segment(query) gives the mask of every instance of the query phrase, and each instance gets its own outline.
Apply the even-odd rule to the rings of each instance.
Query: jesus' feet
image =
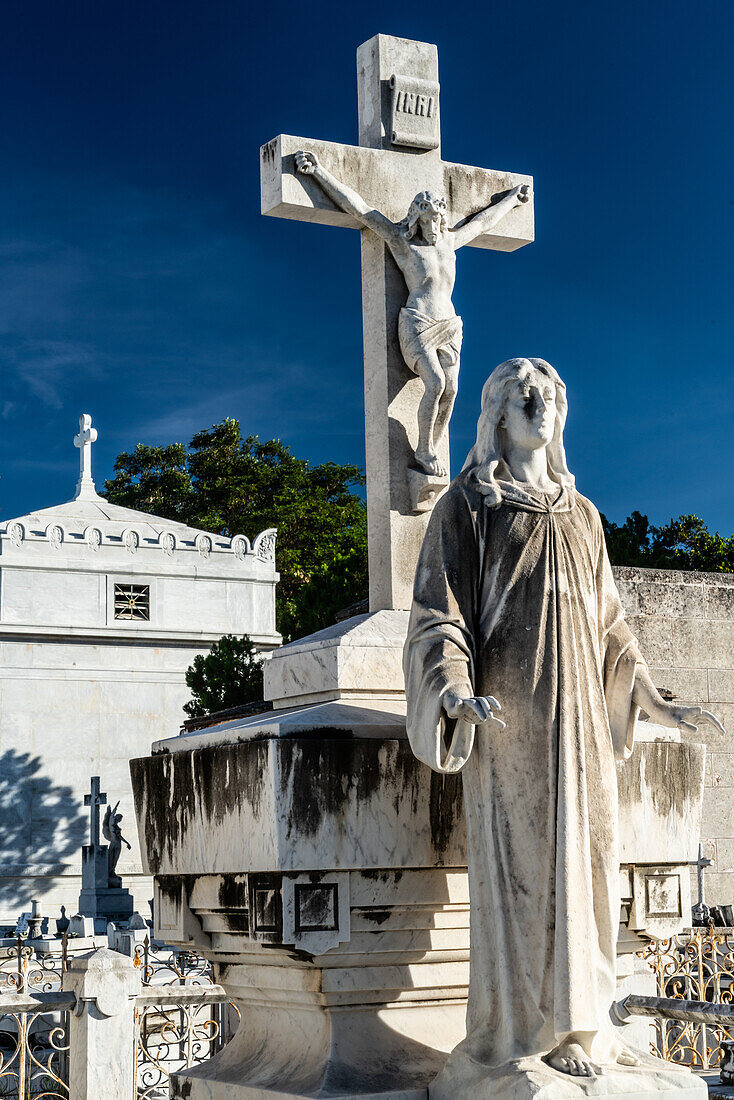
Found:
[[[551,1068],[569,1075],[590,1078],[595,1078],[599,1067],[595,1067],[579,1042],[569,1037],[564,1040],[543,1057],[543,1061],[547,1063]]]
[[[441,465],[436,455],[428,451],[416,451],[415,458],[416,462],[424,472],[431,476],[438,477],[445,477],[447,473],[446,469]]]

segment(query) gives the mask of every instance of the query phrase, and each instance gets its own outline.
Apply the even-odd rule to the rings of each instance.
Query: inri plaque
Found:
[[[391,103],[391,144],[424,149],[434,149],[440,145],[439,106],[439,82],[416,78],[393,75],[390,80],[392,98]]]

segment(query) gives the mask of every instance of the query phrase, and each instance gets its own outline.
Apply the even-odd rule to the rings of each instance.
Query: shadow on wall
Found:
[[[31,754],[8,750],[0,755],[0,903],[4,907],[28,907],[29,892],[22,875],[37,873],[43,868],[47,874],[61,873],[61,864],[79,861],[81,845],[86,841],[87,818],[80,804],[79,796],[71,787],[54,783],[50,777],[42,772],[42,758]]]

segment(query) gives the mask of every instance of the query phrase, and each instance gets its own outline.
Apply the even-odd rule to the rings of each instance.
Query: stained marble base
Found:
[[[428,1087],[429,1100],[585,1100],[589,1098],[613,1097],[622,1100],[649,1100],[653,1097],[663,1100],[707,1100],[708,1090],[706,1082],[686,1069],[651,1059],[649,1064],[635,1068],[618,1066],[604,1070],[594,1079],[569,1076],[551,1069],[539,1058],[530,1058],[491,1069],[467,1057],[453,1055],[439,1077]]]
[[[390,1026],[390,1017],[396,1026],[412,1026],[414,1030],[449,1040],[463,1031],[463,1005],[448,1007],[428,1001],[413,1004],[410,1010],[399,1007],[378,1012],[365,1005],[325,1012],[314,1006],[303,1012],[294,997],[294,1008],[288,1013],[272,1006],[259,1010],[249,1003],[239,1003],[244,1015],[241,1030],[221,1052],[204,1064],[175,1074],[171,1080],[171,1097],[183,1100],[302,1100],[358,1100],[428,1100],[428,1086],[443,1067],[448,1053],[430,1048]],[[410,1015],[425,1018],[409,1021]]]
[[[313,1100],[318,1097],[330,1100],[427,1100],[428,1093],[425,1087],[404,1090],[384,1092],[356,1092],[351,1090],[347,1092],[290,1093],[252,1088],[246,1085],[200,1080],[190,1077],[182,1078],[174,1075],[171,1079],[171,1100],[233,1100]]]
[[[427,1088],[423,1084],[376,1091],[367,1083],[343,1083],[343,1087],[318,1086],[307,1091],[286,1091],[232,1081],[207,1079],[205,1066],[173,1077],[171,1097],[183,1100],[311,1100],[318,1097],[333,1100],[468,1100],[585,1100],[589,1098],[615,1098],[629,1100],[707,1100],[707,1082],[684,1069],[618,1068],[604,1073],[593,1080],[574,1078],[552,1071],[539,1059],[529,1059],[488,1072],[485,1067],[464,1065],[461,1073],[456,1066]],[[375,1064],[381,1056],[375,1051]]]

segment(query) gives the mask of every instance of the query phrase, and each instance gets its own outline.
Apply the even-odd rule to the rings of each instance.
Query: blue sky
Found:
[[[359,244],[356,233],[259,216],[258,148],[278,132],[356,142],[355,49],[377,31],[438,43],[444,157],[535,176],[536,243],[509,256],[469,248],[461,256],[455,302],[466,323],[460,395],[452,426],[452,461],[457,469],[473,439],[482,383],[493,366],[510,355],[540,355],[554,363],[569,387],[568,456],[580,488],[615,520],[637,507],[657,522],[693,511],[725,534],[734,531],[733,291],[734,161],[730,67],[734,4],[669,0],[505,4],[325,3],[257,5],[236,0],[93,0],[5,0],[0,9],[0,381],[0,515],[7,517],[70,497],[78,472],[72,440],[80,411],[90,411],[100,432],[94,475],[102,483],[119,450],[182,439],[228,415],[240,418],[244,431],[282,439],[310,460],[364,461]]]

